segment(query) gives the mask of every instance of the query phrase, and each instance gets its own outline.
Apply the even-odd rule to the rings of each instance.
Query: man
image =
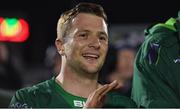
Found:
[[[136,106],[133,101],[125,97],[118,95],[114,93],[107,93],[111,90],[118,86],[117,82],[115,80],[112,84],[102,85],[97,82],[98,73],[102,66],[104,62],[108,48],[108,40],[107,19],[102,7],[98,5],[90,3],[81,3],[74,8],[62,14],[58,22],[57,29],[57,38],[55,43],[62,60],[60,72],[58,76],[37,85],[17,91],[10,104],[11,107],[41,107],[71,108],[78,108],[82,107],[86,108],[91,107],[131,107]]]
[[[177,19],[172,18],[170,19],[164,24],[161,23],[147,29],[146,33],[144,34],[146,35],[144,43],[141,46],[137,54],[135,61],[134,71],[133,86],[132,93],[132,97],[139,107],[158,108],[156,107],[165,108],[180,107],[180,79],[179,81],[180,73],[180,19],[180,12],[179,15]]]
[[[117,50],[117,62],[116,67],[113,72],[111,72],[108,76],[108,81],[113,82],[111,81],[118,80],[118,83],[122,85],[119,89],[117,89],[118,92],[128,97],[132,96],[131,95],[132,82],[133,74],[133,66],[134,60],[136,53],[135,49],[136,50],[134,46],[127,43],[121,43],[116,46]]]

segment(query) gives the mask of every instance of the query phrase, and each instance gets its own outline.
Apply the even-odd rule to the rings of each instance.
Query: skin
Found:
[[[124,78],[128,79],[132,77],[133,73],[133,66],[135,55],[135,51],[134,51],[130,49],[125,49],[123,50],[118,52],[118,60],[117,67],[117,71],[119,71],[119,75],[123,77]]]
[[[110,84],[106,84],[102,86],[89,95],[89,96],[84,107],[84,109],[89,108],[94,108],[92,107],[98,108],[102,107],[105,101],[106,93],[114,89],[116,89],[117,86],[118,88],[118,84],[116,80],[114,81]]]
[[[86,14],[82,13],[83,14],[79,14],[72,22],[72,27],[71,31],[73,38],[69,39],[69,42],[71,43],[67,43],[66,48],[67,48],[65,51],[67,55],[67,64],[74,68],[71,70],[76,70],[75,72],[79,73],[82,75],[90,74],[97,75],[98,72],[102,66],[104,62],[104,61],[107,51],[108,44],[107,27],[103,19],[100,17],[95,16],[90,14]],[[83,55],[87,54],[85,53],[95,54],[99,56],[99,58],[97,59],[92,59],[84,57]]]
[[[117,81],[112,84],[103,86],[98,83],[97,81],[98,77],[98,73],[102,66],[104,62],[108,49],[108,35],[107,26],[103,18],[91,14],[83,13],[79,13],[72,21],[71,27],[67,37],[66,36],[65,41],[61,39],[57,38],[56,43],[55,43],[58,50],[61,55],[62,59],[61,69],[59,74],[56,78],[56,80],[62,88],[73,95],[83,97],[88,99],[85,106],[88,107],[93,107],[102,106],[103,102],[102,98],[104,98],[105,94],[114,88],[117,84]],[[97,96],[98,97],[98,101],[96,101]]]

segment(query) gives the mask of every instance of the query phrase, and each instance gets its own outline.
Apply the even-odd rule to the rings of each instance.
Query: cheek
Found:
[[[85,41],[75,39],[73,45],[73,46],[75,49],[79,49],[85,46],[87,42]]]
[[[103,55],[107,55],[108,49],[108,45],[104,45],[103,47],[102,45],[102,50],[101,50]]]
[[[74,48],[73,43],[67,43],[65,46],[65,53],[68,57],[69,56],[73,53],[73,48],[74,50],[73,46]]]
[[[72,57],[79,54],[80,53],[80,49],[85,45],[83,43],[79,43],[79,42],[74,41],[71,43],[67,44],[66,48],[66,50],[67,48],[66,53]],[[81,46],[82,46],[82,47],[81,48]]]

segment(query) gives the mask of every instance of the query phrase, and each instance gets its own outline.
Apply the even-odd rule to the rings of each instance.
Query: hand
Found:
[[[117,85],[119,85],[117,81],[118,80],[113,81],[112,83],[104,85],[99,88],[89,95],[89,96],[85,104],[84,109],[87,108],[98,108],[102,107],[105,101],[105,97],[106,93],[107,93],[113,89],[117,88],[115,87],[120,87]]]

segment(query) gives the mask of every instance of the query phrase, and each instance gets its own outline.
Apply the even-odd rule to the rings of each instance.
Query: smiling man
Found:
[[[58,51],[61,56],[62,60],[61,68],[60,72],[58,76],[39,84],[32,87],[25,88],[18,91],[16,93],[11,100],[10,107],[31,107],[35,108],[39,107],[44,108],[52,107],[65,108],[78,108],[101,107],[134,107],[137,105],[131,100],[123,96],[117,94],[113,92],[111,92],[114,88],[118,87],[118,83],[115,81],[110,84],[102,85],[98,83],[98,73],[103,65],[108,49],[108,39],[107,18],[104,12],[102,6],[90,3],[81,3],[74,8],[70,10],[63,13],[60,18],[58,22],[57,29],[57,38],[55,42]]]

